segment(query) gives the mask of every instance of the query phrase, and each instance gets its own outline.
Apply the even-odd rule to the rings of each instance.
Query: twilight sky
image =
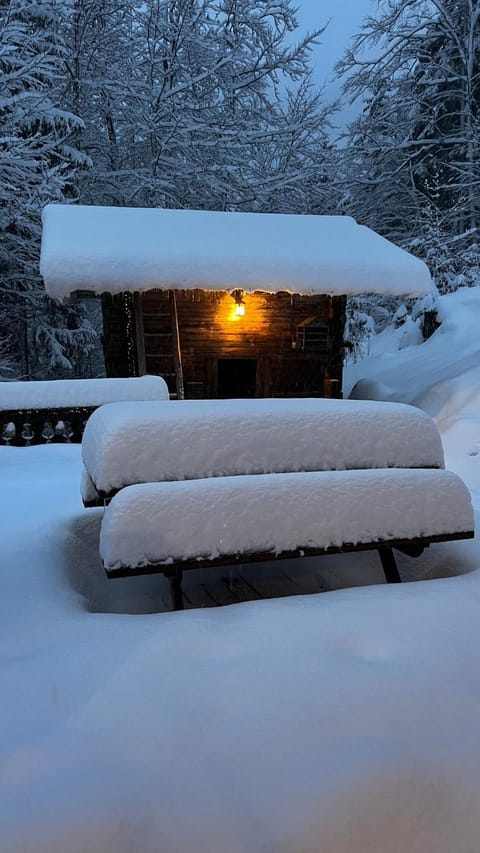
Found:
[[[322,44],[317,48],[313,58],[317,78],[319,83],[326,83],[325,94],[327,99],[334,99],[340,95],[341,85],[335,78],[333,67],[336,61],[341,58],[345,47],[349,44],[350,39],[358,30],[362,21],[377,5],[376,0],[296,0],[295,4],[298,8],[298,19],[302,29],[311,30],[323,25],[330,19],[328,27],[322,38]],[[340,120],[347,120],[351,109],[347,107],[341,113]]]

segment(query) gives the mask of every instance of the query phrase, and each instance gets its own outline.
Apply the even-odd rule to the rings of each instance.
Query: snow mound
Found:
[[[369,468],[443,467],[443,452],[439,434],[431,418],[414,407],[381,403],[318,399],[256,399],[245,400],[174,401],[167,403],[110,404],[95,411],[86,426],[82,444],[82,455],[89,476],[98,491],[105,493],[136,483],[248,474]]]
[[[388,469],[242,476],[131,486],[120,491],[106,509],[101,531],[100,552],[107,570],[122,566],[138,567],[148,564],[263,552],[279,553],[304,548],[326,548],[344,545],[467,532],[473,530],[473,514],[468,490],[456,475],[448,471]]]
[[[362,379],[357,382],[352,389],[349,395],[349,399],[356,400],[373,400],[377,401],[382,400],[388,400],[392,390],[385,385],[370,379]]]
[[[0,382],[0,410],[85,407],[91,407],[117,401],[144,401],[169,400],[168,388],[163,378],[156,376],[143,376],[136,378],[70,379],[62,380]]]

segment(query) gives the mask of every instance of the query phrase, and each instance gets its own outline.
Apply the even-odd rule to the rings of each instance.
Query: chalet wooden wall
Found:
[[[245,316],[235,318],[235,301],[228,292],[175,291],[186,397],[218,397],[218,359],[255,359],[257,363],[255,395],[259,397],[282,396],[341,396],[345,307],[345,297],[313,296],[257,293],[244,295]],[[129,321],[128,334],[126,327],[128,312],[121,297],[107,297],[109,307],[104,315],[110,326],[104,329],[109,354],[106,359],[109,375],[119,375],[115,371],[126,366],[131,374],[126,348],[136,352],[136,361],[147,373],[163,375],[173,393],[175,389],[171,312],[168,292],[153,289],[137,298],[136,307],[142,316]],[[309,317],[324,317],[328,323],[328,343],[325,351],[305,352],[296,347],[299,325]],[[135,346],[135,333],[143,337],[144,348],[139,340]]]

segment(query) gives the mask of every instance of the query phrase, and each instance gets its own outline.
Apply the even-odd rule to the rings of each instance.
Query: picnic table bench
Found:
[[[170,580],[173,608],[182,608],[182,573],[188,569],[373,549],[378,550],[387,582],[401,581],[392,549],[417,557],[433,542],[473,537],[473,514],[468,490],[456,475],[445,470],[440,436],[433,421],[422,411],[406,405],[355,401],[291,400],[182,401],[165,403],[112,404],[98,409],[87,424],[82,447],[85,470],[82,489],[86,505],[106,505],[100,536],[100,554],[109,578],[162,572]]]

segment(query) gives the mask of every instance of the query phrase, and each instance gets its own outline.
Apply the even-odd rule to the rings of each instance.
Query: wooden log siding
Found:
[[[245,315],[235,319],[235,301],[229,293],[209,291],[175,291],[186,396],[216,397],[218,392],[218,359],[257,359],[256,397],[330,396],[341,397],[343,356],[343,336],[345,317],[345,297],[291,295],[287,293],[271,294],[260,292],[244,295]],[[171,393],[175,393],[175,373],[168,292],[153,289],[143,294],[141,300],[145,348],[145,364],[147,373],[162,375],[168,383]],[[300,323],[312,316],[328,319],[328,348],[324,351],[304,352],[296,348],[297,330]],[[115,324],[108,329],[111,352],[125,346],[125,337],[116,317]],[[126,359],[118,352],[117,365]]]

